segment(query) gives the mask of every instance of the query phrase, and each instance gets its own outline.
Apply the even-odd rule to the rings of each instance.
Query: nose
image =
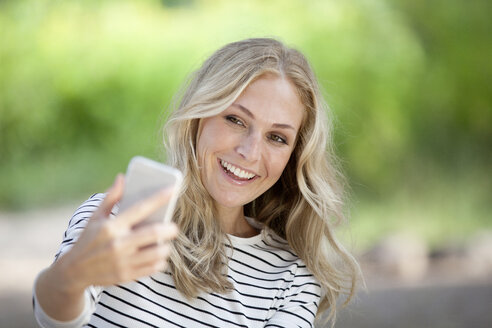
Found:
[[[261,155],[261,135],[258,133],[249,133],[243,136],[240,141],[236,148],[236,152],[244,159],[249,162],[254,162],[260,159]]]

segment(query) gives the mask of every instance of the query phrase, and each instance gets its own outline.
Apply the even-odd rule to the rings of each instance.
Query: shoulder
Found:
[[[261,244],[258,245],[258,249],[261,249],[262,251],[275,254],[277,258],[281,258],[281,259],[286,262],[293,263],[291,262],[301,263],[302,261],[298,256],[292,249],[286,240],[277,235],[276,233],[266,227],[262,232]]]
[[[91,196],[85,201],[76,209],[69,222],[68,229],[72,228],[73,226],[78,225],[83,222],[88,220],[101,204],[106,196],[106,193],[96,193]]]
[[[63,239],[60,246],[58,251],[55,256],[56,261],[60,256],[68,251],[78,239],[95,211],[98,209],[107,194],[101,193],[94,194],[81,204],[74,212],[72,216],[69,221],[68,226],[63,235]]]
[[[275,263],[280,267],[288,267],[290,272],[290,277],[288,285],[290,292],[305,294],[309,294],[317,300],[321,294],[321,285],[319,282],[309,269],[304,260],[300,258],[290,246],[287,241],[268,229],[263,232],[264,237],[263,242],[264,246],[261,250],[269,254],[270,260]]]
[[[103,201],[105,199],[106,195],[105,193],[95,193],[82,203],[77,209],[74,214],[75,216],[78,212],[84,211],[87,213],[94,212],[100,205]]]
[[[106,195],[107,194],[101,193],[95,193],[85,201],[77,208],[72,216],[72,217],[69,224],[69,228],[73,225],[75,220],[78,219],[84,219],[89,217],[93,214],[103,201]]]
[[[256,228],[261,229],[261,233],[251,241],[253,242],[248,243],[253,253],[257,253],[267,257],[270,260],[274,262],[283,262],[284,265],[295,263],[302,267],[305,267],[304,261],[297,255],[286,240],[278,235],[271,229],[252,218],[246,216],[246,218],[251,225]]]
[[[272,307],[276,309],[273,314],[268,324],[276,324],[283,327],[291,326],[294,322],[296,326],[303,327],[312,320],[314,320],[322,293],[321,285],[314,275],[310,271],[304,262],[289,245],[287,241],[268,229],[262,230],[262,239],[250,247],[254,249],[257,265],[256,267],[267,272],[266,278],[271,280],[272,286],[277,288]],[[262,277],[260,274],[255,276]],[[258,258],[264,261],[263,263]]]
[[[265,274],[269,276],[275,275],[279,275],[291,283],[298,280],[309,281],[318,285],[316,280],[307,267],[304,261],[292,250],[287,241],[276,234],[268,228],[264,228],[261,233],[249,242],[237,243],[233,242],[230,246],[232,250],[232,261],[239,261],[261,275]]]

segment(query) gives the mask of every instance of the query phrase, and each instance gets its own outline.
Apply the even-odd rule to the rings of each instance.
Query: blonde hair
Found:
[[[164,128],[166,150],[169,164],[183,170],[185,179],[174,218],[182,231],[175,242],[170,259],[170,269],[177,289],[191,299],[202,291],[226,292],[232,287],[225,274],[227,259],[223,245],[226,237],[214,218],[215,211],[211,197],[201,182],[196,153],[197,137],[200,119],[218,114],[230,106],[250,83],[266,73],[272,73],[289,80],[295,87],[306,111],[295,148],[281,178],[266,192],[244,208],[245,215],[253,217],[284,238],[320,283],[323,291],[318,314],[330,307],[329,317],[335,319],[337,298],[344,293],[348,301],[354,294],[360,271],[356,261],[335,238],[333,231],[334,226],[344,219],[343,208],[343,192],[340,182],[342,177],[334,161],[330,123],[327,119],[328,108],[321,95],[317,81],[305,57],[295,49],[288,48],[275,39],[258,38],[231,43],[216,51],[191,77],[180,100]]]

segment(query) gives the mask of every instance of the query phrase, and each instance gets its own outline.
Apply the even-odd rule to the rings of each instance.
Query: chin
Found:
[[[213,194],[212,197],[215,200],[216,204],[226,208],[232,208],[241,207],[251,202],[253,200],[243,198],[237,195],[233,194],[228,194],[227,197],[213,197]]]
[[[219,205],[226,208],[232,208],[241,207],[248,203],[249,202],[244,202],[244,203],[237,200],[220,200],[215,199],[215,202]]]

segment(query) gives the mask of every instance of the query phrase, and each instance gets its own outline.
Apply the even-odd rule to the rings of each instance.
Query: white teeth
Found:
[[[251,173],[245,172],[245,171],[240,169],[225,161],[221,160],[221,165],[227,170],[237,176],[241,178],[243,178],[252,179],[255,175]]]

